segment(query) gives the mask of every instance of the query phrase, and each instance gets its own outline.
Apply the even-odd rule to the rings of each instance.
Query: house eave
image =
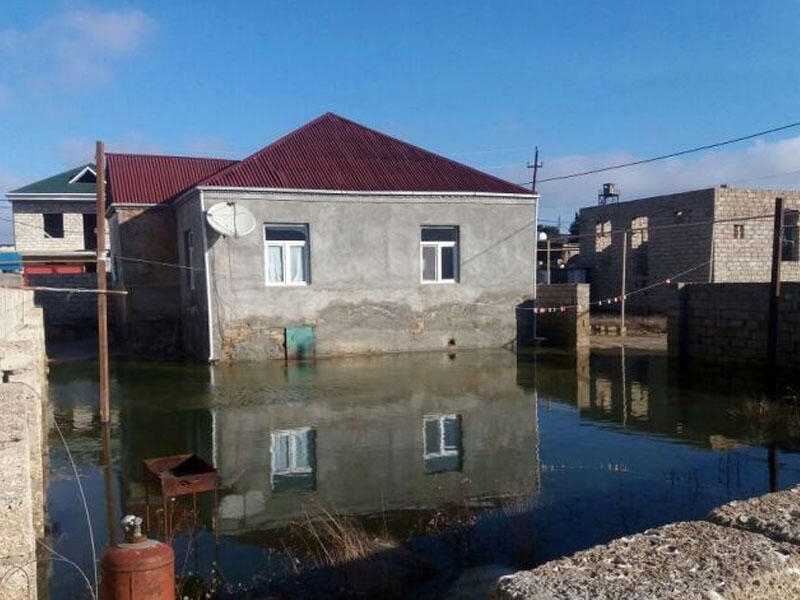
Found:
[[[465,191],[370,191],[348,190],[325,190],[282,188],[223,186],[200,186],[193,188],[204,192],[239,192],[272,193],[347,196],[392,197],[415,196],[425,198],[448,197],[457,197],[492,198],[516,200],[515,204],[528,204],[539,199],[539,193],[532,193],[526,194]],[[427,202],[436,203],[434,199]]]

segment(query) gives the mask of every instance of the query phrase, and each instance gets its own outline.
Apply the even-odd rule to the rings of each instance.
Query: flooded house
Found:
[[[327,112],[241,161],[108,154],[109,216],[117,286],[129,292],[117,310],[122,328],[134,345],[176,347],[202,361],[218,361],[502,346],[513,342],[516,334],[515,306],[535,295],[534,269],[536,196],[530,191]]]

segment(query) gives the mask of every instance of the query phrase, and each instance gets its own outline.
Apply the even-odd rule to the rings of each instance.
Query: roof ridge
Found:
[[[292,130],[270,143],[247,156],[236,163],[229,166],[217,172],[210,175],[194,185],[199,186],[204,185],[206,181],[212,178],[226,174],[239,164],[246,162],[260,154],[276,147],[287,140],[290,137],[306,129],[320,121],[324,118],[330,116],[338,117],[333,112],[327,112]]]
[[[184,156],[186,155],[157,154],[118,152],[105,152],[105,156],[120,156],[135,157],[158,158],[180,159],[197,160],[202,160],[223,161],[237,163],[240,159],[234,159],[218,157]]]

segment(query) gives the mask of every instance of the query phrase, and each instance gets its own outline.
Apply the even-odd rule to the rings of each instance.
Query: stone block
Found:
[[[773,540],[758,534],[705,522],[684,522],[665,526],[611,542],[541,566],[531,571],[517,573],[500,579],[492,597],[498,599],[576,600],[580,599],[603,600],[761,600],[800,597],[800,548],[790,544]]]
[[[775,540],[800,545],[800,485],[788,490],[772,493],[742,501],[732,501],[713,510],[707,518],[712,522],[725,526],[762,534]]]

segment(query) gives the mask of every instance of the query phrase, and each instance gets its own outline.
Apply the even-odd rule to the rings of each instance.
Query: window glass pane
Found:
[[[305,241],[307,238],[307,226],[303,225],[267,225],[265,228],[265,237],[266,241]]]
[[[439,419],[424,419],[424,454],[438,454],[441,452],[440,443],[440,436]]]
[[[302,246],[293,245],[289,247],[290,256],[289,260],[290,264],[290,281],[294,283],[305,282],[304,253],[304,247]]]
[[[308,432],[299,432],[293,435],[296,450],[295,455],[295,468],[300,469],[311,469],[310,458],[309,437]]]
[[[436,264],[437,246],[422,246],[422,275],[423,281],[437,281]]]
[[[273,471],[285,471],[289,469],[289,446],[288,448],[289,438],[287,434],[279,434],[273,433],[271,447]]]
[[[444,445],[444,450],[454,451],[458,449],[460,434],[459,419],[456,417],[448,417],[443,419]]]
[[[421,241],[457,241],[457,228],[449,226],[447,227],[423,227],[421,231]]]
[[[442,256],[441,261],[441,269],[442,271],[441,276],[442,280],[455,280],[455,248],[451,246],[443,246],[441,249]]]
[[[282,246],[276,245],[271,245],[267,247],[268,273],[268,281],[272,283],[283,283],[283,250]]]

